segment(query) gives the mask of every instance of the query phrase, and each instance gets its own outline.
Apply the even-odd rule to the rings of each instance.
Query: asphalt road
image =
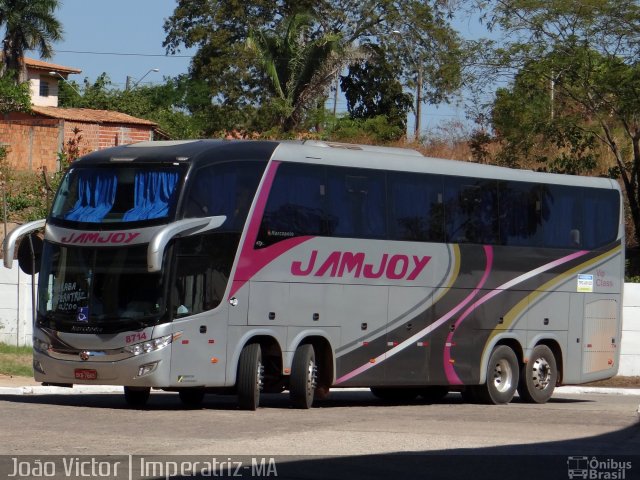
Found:
[[[261,408],[254,412],[237,411],[234,397],[207,396],[201,408],[191,410],[183,408],[176,394],[154,392],[146,409],[140,410],[128,409],[121,394],[40,395],[0,395],[0,453],[6,470],[15,455],[140,455],[197,455],[231,460],[245,456],[274,457],[279,466],[278,478],[449,478],[507,478],[516,473],[519,478],[567,478],[568,458],[596,458],[601,461],[600,470],[614,470],[620,465],[609,460],[617,457],[633,463],[633,469],[624,463],[624,476],[611,477],[611,472],[597,478],[640,478],[640,426],[638,415],[640,396],[583,394],[555,395],[545,406],[514,402],[504,406],[464,404],[459,394],[450,394],[440,403],[384,403],[367,392],[335,391],[311,411],[290,409],[286,395],[263,395]]]

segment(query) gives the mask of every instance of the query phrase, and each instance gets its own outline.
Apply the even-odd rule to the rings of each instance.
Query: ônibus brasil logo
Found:
[[[568,475],[569,479],[579,478],[587,480],[626,480],[627,470],[632,469],[632,462],[613,459],[609,458],[602,461],[596,457],[580,456],[569,456],[567,460]]]

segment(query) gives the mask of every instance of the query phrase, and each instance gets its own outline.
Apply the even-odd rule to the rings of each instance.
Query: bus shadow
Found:
[[[51,405],[100,409],[166,411],[195,410],[201,409],[227,411],[238,410],[236,395],[218,395],[210,394],[206,395],[201,405],[194,407],[187,406],[182,403],[177,393],[159,392],[152,392],[148,404],[137,409],[126,404],[123,394],[113,393],[81,393],[18,395],[0,395],[0,401],[15,403]],[[338,390],[332,391],[326,399],[314,401],[314,408],[326,409],[339,408],[378,407],[387,407],[446,404],[451,405],[474,405],[464,401],[459,393],[451,392],[443,399],[436,401],[429,401],[418,398],[414,400],[394,401],[378,399],[368,391],[342,391]],[[291,409],[288,392],[278,394],[262,394],[260,402],[260,409]],[[568,403],[589,403],[594,401],[587,398],[552,397],[548,402],[557,404]],[[511,403],[524,404],[517,397]]]

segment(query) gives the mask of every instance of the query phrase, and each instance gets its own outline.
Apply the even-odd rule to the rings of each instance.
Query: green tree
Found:
[[[314,21],[312,16],[302,13],[297,13],[283,19],[273,30],[251,32],[247,42],[248,47],[256,56],[270,82],[272,97],[271,104],[279,124],[286,132],[300,127],[308,110],[316,107],[339,71],[357,56],[357,52],[343,45],[339,34],[334,34],[313,38],[312,31]]]
[[[575,81],[568,77],[562,78],[556,77],[554,85],[550,84],[546,74],[548,64],[546,60],[541,62],[532,62],[524,67],[516,76],[511,86],[498,89],[492,109],[491,120],[497,138],[503,143],[504,147],[497,156],[498,163],[513,167],[522,166],[523,161],[530,167],[532,162],[551,172],[574,174],[591,174],[598,165],[599,155],[596,136],[591,130],[590,120],[583,117],[581,109],[576,109],[572,98],[568,97],[565,93],[570,87],[567,82]]]
[[[327,0],[321,2],[282,0],[276,2],[264,0],[179,0],[173,14],[165,23],[166,38],[164,44],[169,54],[178,52],[182,47],[197,48],[190,70],[191,77],[207,81],[210,88],[210,98],[213,105],[230,106],[239,111],[267,103],[272,98],[271,80],[264,75],[260,63],[251,52],[244,47],[252,32],[276,31],[281,21],[301,12],[308,12],[315,20],[306,32],[307,43],[336,36],[345,51],[349,46],[375,39],[389,55],[388,60],[396,62],[402,73],[399,77],[410,87],[415,87],[416,72],[420,70],[421,88],[426,94],[422,97],[424,102],[448,100],[450,95],[460,85],[460,40],[449,24],[450,12],[446,7],[448,3],[437,0],[362,0],[358,2]]]
[[[389,124],[398,127],[402,136],[405,132],[407,125],[407,115],[413,104],[413,96],[403,91],[402,83],[397,80],[399,68],[388,62],[384,51],[377,45],[368,45],[365,50],[369,53],[366,60],[350,66],[348,74],[340,78],[340,85],[345,94],[349,116],[354,119],[368,119],[383,115]]]
[[[8,72],[3,75],[0,75],[0,114],[12,112],[29,112],[31,104],[29,86],[27,82],[17,84],[15,80],[16,72]]]
[[[138,87],[130,90],[122,90],[115,88],[107,74],[103,73],[92,83],[85,79],[81,95],[76,91],[78,87],[74,84],[75,91],[68,86],[69,93],[61,97],[62,101],[61,105],[65,107],[90,108],[117,111],[156,122],[171,138],[197,138],[206,135],[205,127],[207,119],[201,112],[190,113],[191,103],[196,103],[197,94],[192,91],[190,81],[183,77],[165,79],[165,83],[159,85]]]
[[[58,0],[0,0],[0,28],[4,27],[4,35],[2,48],[3,58],[3,69],[19,72],[16,81],[20,83],[26,80],[26,73],[21,63],[26,50],[38,50],[42,58],[50,58],[53,52],[51,43],[61,40],[63,32],[62,26],[53,14],[59,5]]]
[[[540,81],[548,87],[548,109],[544,116],[556,122],[562,120],[569,131],[579,133],[587,142],[590,135],[608,148],[615,159],[618,174],[623,183],[635,232],[635,241],[640,243],[640,38],[640,6],[636,0],[491,0],[479,2],[485,10],[485,19],[490,27],[505,33],[505,43],[496,56],[496,64],[513,71],[534,66]]]

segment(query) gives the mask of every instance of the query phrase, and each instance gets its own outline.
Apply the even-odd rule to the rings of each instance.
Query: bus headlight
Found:
[[[37,351],[44,353],[45,353],[49,350],[50,346],[48,343],[39,339],[34,337],[33,340],[33,348]]]
[[[161,349],[165,347],[171,343],[173,339],[173,335],[169,335],[161,337],[152,340],[143,342],[136,344],[125,346],[124,350],[137,356],[144,353],[148,353],[156,351]]]

